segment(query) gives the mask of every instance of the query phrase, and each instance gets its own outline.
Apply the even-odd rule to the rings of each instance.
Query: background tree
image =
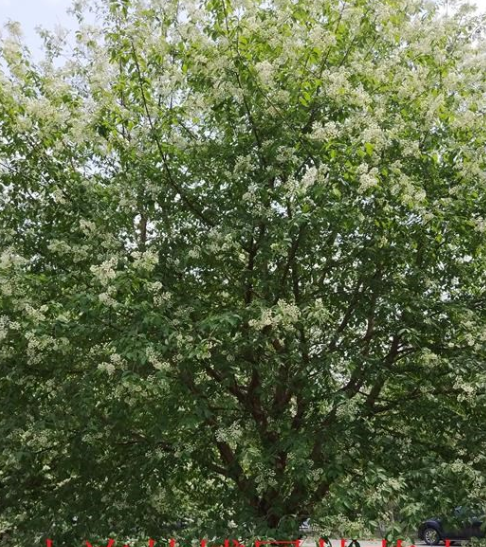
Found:
[[[484,497],[485,385],[485,60],[483,19],[459,4],[449,16],[433,4],[414,0],[279,0],[137,1],[115,0],[74,9],[80,22],[71,51],[60,35],[45,33],[46,59],[34,64],[11,23],[3,39],[0,90],[1,278],[1,511],[22,543],[48,535],[61,542],[111,534],[160,536],[163,524],[185,513],[196,521],[192,533],[227,535],[228,522],[236,523],[238,535],[284,536],[305,516],[339,511],[371,519],[390,497],[399,496],[403,518],[413,521],[422,510],[452,501],[465,487]]]

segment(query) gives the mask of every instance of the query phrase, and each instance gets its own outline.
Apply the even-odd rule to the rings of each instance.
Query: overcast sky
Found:
[[[66,10],[71,4],[71,0],[0,0],[0,27],[10,19],[21,23],[26,43],[34,52],[39,50],[40,42],[35,33],[35,27],[40,25],[51,29],[60,24],[71,29],[74,25],[74,19],[66,14]],[[474,0],[470,3],[475,3],[480,9],[486,11],[486,0]]]
[[[66,10],[71,4],[71,0],[0,0],[0,27],[9,20],[17,21],[21,23],[25,41],[30,48],[34,51],[40,48],[40,41],[36,34],[35,29],[37,26],[41,26],[52,29],[57,25],[70,28],[75,27],[75,19],[71,16],[67,15]]]

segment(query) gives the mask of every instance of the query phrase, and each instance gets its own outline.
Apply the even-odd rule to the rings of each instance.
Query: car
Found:
[[[165,534],[170,533],[175,533],[179,531],[184,530],[189,527],[193,520],[185,517],[179,517],[178,520],[165,521],[160,523],[160,528],[161,532]]]
[[[311,521],[310,523],[310,518],[306,518],[301,524],[299,528],[299,531],[304,534],[307,534],[311,532],[312,530]]]
[[[448,518],[440,517],[433,517],[426,520],[421,523],[418,530],[418,537],[428,545],[437,545],[442,541],[449,540],[454,541],[469,540],[473,537],[482,538],[486,537],[485,529],[486,523],[486,516],[477,516],[478,512],[474,511],[462,506],[454,508],[453,516]]]
[[[311,518],[307,518],[302,521],[299,527],[299,532],[301,535],[299,539],[306,536],[314,536],[319,535],[322,537],[326,536],[325,531],[319,523],[315,521],[311,520]]]

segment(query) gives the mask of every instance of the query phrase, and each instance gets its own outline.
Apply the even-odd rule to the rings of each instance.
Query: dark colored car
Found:
[[[422,522],[419,528],[418,533],[419,538],[424,541],[428,545],[437,545],[442,541],[448,539],[452,541],[468,540],[473,537],[482,538],[486,537],[485,530],[486,520],[486,516],[479,517],[472,511],[462,506],[455,508],[453,517],[447,518],[434,517]]]

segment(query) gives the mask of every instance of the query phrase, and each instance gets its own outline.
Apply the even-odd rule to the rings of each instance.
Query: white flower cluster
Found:
[[[458,459],[457,459],[448,466],[451,471],[455,473],[462,474],[470,475],[471,469],[462,461]],[[445,468],[446,464],[444,464]]]
[[[180,331],[176,336],[176,343],[178,348],[183,348],[189,345],[191,345],[194,340],[193,336],[188,334],[184,334]]]
[[[2,55],[5,60],[12,66],[20,68],[21,64],[17,62],[22,53],[21,43],[18,36],[11,36],[3,39],[2,42]]]
[[[279,317],[279,321],[281,324],[288,325],[292,324],[296,322],[300,319],[300,309],[295,304],[286,302],[282,299],[280,299],[277,304],[277,312]]]
[[[262,467],[260,470],[261,472],[256,475],[255,480],[257,484],[257,490],[260,494],[264,492],[269,488],[278,486],[278,483],[275,477],[275,471],[272,469],[266,469]]]
[[[207,233],[207,238],[209,242],[207,247],[209,251],[215,254],[219,254],[223,251],[239,250],[241,247],[240,243],[235,239],[235,235],[231,232],[225,233],[221,232],[217,227],[212,227]]]
[[[117,277],[117,271],[116,273],[115,268],[118,262],[118,257],[114,256],[107,260],[106,260],[99,265],[91,265],[90,270],[95,276],[100,283],[105,286],[112,280]]]
[[[378,173],[378,169],[375,167],[368,171],[368,166],[365,164],[361,164],[358,169],[358,173],[360,173],[359,180],[360,184],[358,190],[359,193],[365,193],[367,190],[376,186],[379,184]]]
[[[68,124],[71,113],[67,108],[61,108],[45,97],[29,97],[24,102],[26,113],[30,115],[33,120],[38,120],[42,122],[42,127],[45,132],[49,131],[56,126],[63,126]]]
[[[40,336],[34,332],[28,331],[25,335],[27,342],[27,356],[29,364],[35,365],[41,362],[45,351],[52,351],[65,350],[69,345],[69,341],[65,338],[55,338],[45,335]]]
[[[328,165],[321,165],[318,167],[312,166],[307,168],[305,173],[300,179],[290,176],[282,186],[282,187],[285,192],[285,196],[292,199],[296,197],[305,197],[309,188],[318,183],[322,183],[325,181],[325,177],[328,171]]]
[[[120,355],[117,353],[112,353],[109,358],[111,362],[115,364],[115,366],[117,366],[121,367],[126,366],[126,362],[124,358]]]
[[[118,369],[122,370],[126,368],[127,364],[126,360],[118,353],[114,352],[109,355],[109,362],[101,362],[97,367],[99,371],[105,372],[109,375],[113,375],[116,371]]]
[[[421,215],[421,217],[424,223],[428,223],[429,222],[435,218],[435,214],[430,211],[424,211]]]
[[[424,207],[424,203],[427,197],[425,190],[403,173],[399,173],[398,180],[393,186],[391,191],[395,194],[399,194],[399,198],[402,203],[411,209],[415,209],[422,214],[426,214]]]
[[[155,281],[157,282],[147,283],[147,287],[148,291],[155,294],[160,292],[163,286],[161,282],[159,281]]]
[[[235,175],[245,175],[255,168],[252,156],[248,155],[249,156],[237,156],[235,163],[234,170]]]
[[[323,75],[326,83],[325,88],[327,95],[332,98],[338,103],[344,102],[344,101],[352,90],[349,80],[349,72],[346,68],[340,67],[339,69],[332,71],[326,70]]]
[[[43,314],[48,310],[48,305],[42,305],[39,309],[35,309],[34,307],[29,304],[25,303],[23,307],[26,314],[29,318],[36,322],[40,322],[45,320],[46,318],[47,317]]]
[[[314,122],[312,130],[310,137],[313,140],[325,142],[331,140],[338,138],[341,134],[341,127],[334,121],[330,121],[323,125],[318,122]]]
[[[466,344],[471,347],[475,345],[476,341],[476,339],[473,333],[469,332],[467,333],[465,333],[463,337]]]
[[[475,231],[479,232],[480,233],[484,233],[486,230],[486,221],[483,217],[480,217],[473,219],[474,227]]]
[[[0,342],[6,338],[8,334],[8,329],[10,325],[9,317],[5,316],[0,316]]]
[[[247,190],[242,196],[243,201],[250,202],[248,203],[255,204],[258,200],[257,192],[258,190],[257,184],[253,183],[251,184],[250,184]]]
[[[455,382],[453,388],[462,392],[458,396],[458,401],[461,402],[466,401],[473,402],[476,397],[476,389],[473,385],[466,383],[463,379],[458,377]]]
[[[375,150],[378,151],[382,149],[387,143],[386,135],[376,122],[373,121],[364,129],[362,137],[364,142],[371,143],[373,144]]]
[[[316,482],[321,480],[324,474],[324,470],[322,468],[318,468],[316,469],[312,469],[310,472],[310,479]]]
[[[422,350],[421,358],[422,356],[422,361],[426,366],[433,367],[438,363],[439,359],[439,357],[433,352],[430,349],[426,348]]]
[[[112,286],[108,286],[105,292],[98,294],[98,298],[102,304],[106,305],[106,306],[114,308],[117,307],[118,303],[113,297],[113,296],[116,292],[116,287]]]
[[[255,67],[260,81],[264,86],[271,87],[274,82],[273,79],[274,72],[274,68],[272,64],[267,60],[255,64]]]
[[[51,194],[54,199],[55,203],[63,204],[67,203],[67,200],[65,194],[61,188],[55,188],[52,192]]]
[[[267,326],[274,324],[274,320],[273,315],[271,309],[265,309],[261,311],[261,315],[259,319],[253,319],[249,321],[249,326],[253,327],[257,329],[262,329]]]
[[[319,324],[326,323],[330,316],[330,312],[328,308],[324,304],[322,298],[316,298],[312,304],[307,308],[305,314],[308,319]]]
[[[161,360],[161,357],[155,350],[151,345],[146,348],[146,356],[148,361],[156,370],[165,371],[169,370],[171,366],[168,362]]]
[[[95,232],[96,232],[96,225],[94,222],[86,220],[87,219],[81,219],[79,225],[80,228],[82,232],[86,235],[90,235]]]
[[[14,269],[26,265],[29,261],[19,255],[11,248],[7,248],[0,256],[0,270],[5,270]]]
[[[157,306],[161,306],[165,303],[169,302],[172,298],[172,294],[170,292],[166,291],[165,292],[158,294],[157,293],[154,297],[154,304]]]
[[[274,309],[270,308],[262,309],[260,317],[261,318],[249,320],[249,325],[254,328],[260,330],[268,326],[289,326],[300,320],[300,309],[295,304],[287,302],[281,299],[280,299]]]
[[[295,153],[295,151],[294,147],[288,146],[279,146],[277,149],[277,153],[275,157],[276,161],[280,163],[284,163],[284,164],[290,161],[295,158],[294,151]]]
[[[485,327],[480,331],[479,335],[479,339],[484,342],[485,340],[486,342],[486,327]]]
[[[353,401],[352,401],[348,404],[340,404],[337,406],[336,413],[336,417],[341,420],[345,420],[344,421],[353,417],[356,409],[352,409],[355,405]]]
[[[198,259],[200,256],[200,251],[198,247],[194,247],[188,251],[188,257],[194,259]]]
[[[306,190],[316,182],[318,174],[318,171],[316,167],[313,166],[308,168],[307,169],[301,180],[300,185],[300,190],[305,193]]]
[[[419,156],[420,154],[419,142],[417,141],[403,141],[402,140],[403,144],[402,152],[404,156],[415,157]]]
[[[114,374],[116,369],[115,365],[112,363],[100,363],[97,368],[98,368],[98,370],[105,372],[110,376]]]
[[[48,249],[51,251],[55,253],[62,254],[66,254],[70,253],[72,249],[70,245],[66,242],[62,240],[54,239],[48,245]]]
[[[155,250],[148,250],[144,252],[136,251],[131,252],[131,256],[134,260],[133,263],[133,267],[138,270],[141,270],[149,272],[153,271],[155,267],[158,263],[158,256]]]
[[[224,427],[219,428],[216,432],[216,439],[221,442],[225,442],[232,443],[237,441],[241,437],[243,432],[240,426],[234,421],[230,426],[223,428]]]

